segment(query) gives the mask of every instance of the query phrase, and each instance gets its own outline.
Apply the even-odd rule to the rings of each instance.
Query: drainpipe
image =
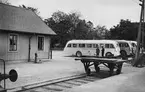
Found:
[[[29,36],[29,44],[28,57],[28,62],[30,62],[30,57],[31,45],[31,40],[32,36]]]
[[[50,46],[48,54],[49,54],[49,59],[52,59],[52,49],[51,38],[50,39]]]

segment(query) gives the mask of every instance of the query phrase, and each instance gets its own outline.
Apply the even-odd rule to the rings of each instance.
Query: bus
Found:
[[[131,55],[131,52],[129,44],[126,40],[115,40],[118,42],[120,49],[120,53],[123,58],[125,58]]]
[[[135,54],[137,47],[137,42],[135,41],[128,41],[130,45],[131,50],[133,55],[135,55]]]
[[[114,40],[118,42],[120,49],[120,53],[122,58],[126,58],[134,55],[136,48],[136,42],[135,41],[121,40]]]
[[[114,56],[117,57],[115,56],[120,56],[120,50],[119,45],[116,41],[110,40],[71,40],[69,41],[68,41],[64,49],[64,52],[65,56],[75,56],[79,57],[84,56],[96,56],[96,48],[98,47],[100,50],[99,57],[103,57],[102,56],[101,48],[103,47],[105,48],[104,55],[106,57],[110,56]]]

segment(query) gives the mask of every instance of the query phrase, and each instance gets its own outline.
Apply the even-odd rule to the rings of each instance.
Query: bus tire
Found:
[[[107,57],[113,57],[113,54],[110,52],[108,52],[104,55]]]
[[[81,57],[82,55],[83,54],[79,51],[77,51],[76,54],[77,57]]]
[[[126,59],[127,58],[127,54],[126,51],[122,51],[120,52],[122,59]]]

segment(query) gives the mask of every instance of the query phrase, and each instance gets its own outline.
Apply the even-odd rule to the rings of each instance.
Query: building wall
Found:
[[[32,37],[31,40],[31,57],[29,58],[34,59],[35,57],[35,53],[37,53],[38,57],[39,58],[44,59],[48,59],[49,58],[49,54],[48,54],[50,50],[50,37],[41,35],[36,35]],[[38,36],[43,36],[44,38],[44,50],[43,51],[39,51],[38,48]]]
[[[6,59],[7,57],[7,34],[5,33],[0,32],[0,59]]]
[[[7,61],[20,61],[24,60],[27,61],[28,59],[29,43],[29,35],[25,34],[18,34],[18,41],[17,45],[18,43],[17,48],[19,50],[15,51],[9,51],[9,33],[1,33],[0,36],[0,58],[1,58]],[[48,55],[50,47],[50,37],[48,36],[44,36],[44,50],[42,51],[38,51],[38,47],[37,36],[39,35],[32,35],[31,40],[31,48],[30,59],[34,60],[35,58],[35,53],[39,54],[38,55],[38,58],[43,59],[48,59],[49,57]]]

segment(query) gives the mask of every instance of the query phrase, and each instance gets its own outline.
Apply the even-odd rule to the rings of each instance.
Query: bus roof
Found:
[[[72,40],[68,41],[68,43],[118,43],[116,41],[112,40]]]

